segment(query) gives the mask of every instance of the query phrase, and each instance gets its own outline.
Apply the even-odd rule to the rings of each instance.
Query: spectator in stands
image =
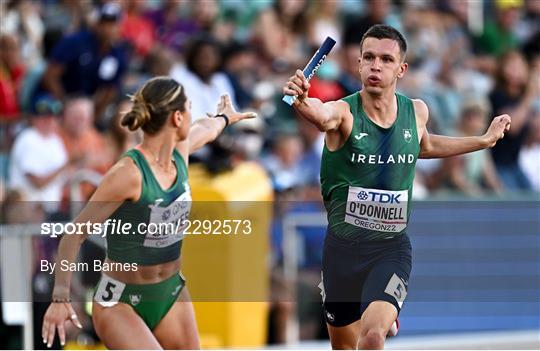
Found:
[[[338,81],[340,77],[340,67],[336,60],[332,58],[328,58],[321,66],[318,71],[316,76],[310,81],[311,88],[310,89],[310,96],[317,98],[324,102],[338,100],[345,95],[342,87]]]
[[[306,8],[306,0],[276,0],[273,6],[265,10],[261,13],[254,29],[253,36],[254,41],[258,44],[262,55],[265,61],[269,63],[273,71],[280,72],[299,67],[305,63],[305,57],[303,53],[304,38],[307,23]]]
[[[161,6],[147,13],[146,16],[153,24],[156,29],[157,39],[159,43],[175,51],[183,52],[185,46],[191,36],[196,35],[199,31],[199,27],[193,19],[181,15],[180,8],[181,1],[175,0],[164,0]]]
[[[62,106],[60,102],[49,96],[43,96],[37,99],[31,121],[31,127],[24,130],[18,135],[11,150],[9,172],[10,189],[16,189],[21,192],[22,196],[29,201],[41,201],[46,212],[51,213],[57,211],[62,194],[62,188],[67,176],[73,169],[73,162],[69,162],[67,153],[63,143],[57,132],[57,119],[61,112]]]
[[[170,49],[159,45],[155,45],[150,53],[145,58],[142,64],[140,71],[136,72],[132,72],[126,76],[126,78],[123,83],[123,92],[131,92],[135,91],[147,81],[147,80],[157,76],[166,76],[170,73],[175,61],[175,55]]]
[[[8,1],[2,1],[3,6],[5,2],[5,10],[0,12],[0,33],[12,34],[17,36],[20,45],[22,49],[21,52],[24,62],[29,66],[36,64],[39,60],[41,56],[42,42],[45,29],[39,13],[39,3],[29,0],[12,0]]]
[[[91,7],[91,3],[87,1],[73,0],[60,0],[43,7],[43,17],[46,30],[57,30],[66,35],[68,34],[77,32],[83,28],[88,28],[90,21]]]
[[[264,121],[260,118],[254,118],[256,119],[244,120],[232,126],[232,147],[231,164],[233,168],[243,162],[249,161],[256,162],[260,157],[264,141],[263,135],[264,127]]]
[[[499,56],[509,50],[516,49],[519,43],[515,31],[520,15],[520,9],[524,0],[496,0],[496,7],[495,20],[488,20],[485,25],[482,35],[476,39],[476,43],[477,49],[482,53],[494,56]]]
[[[359,17],[357,16],[351,16],[345,20],[345,26],[342,37],[344,45],[353,44],[359,44],[365,32],[373,25],[384,23],[396,26],[396,23],[388,23],[391,9],[391,0],[369,0],[365,3],[367,4],[367,10],[365,15]]]
[[[216,0],[207,0],[203,1],[188,2],[192,7],[192,12],[190,17],[194,20],[197,26],[199,33],[212,34],[213,27],[219,14],[219,6]]]
[[[120,29],[121,37],[131,44],[136,55],[142,58],[146,57],[154,45],[156,40],[154,23],[142,15],[146,3],[139,0],[125,0],[122,2],[125,11],[120,22]]]
[[[540,193],[540,105],[537,107],[535,115],[530,122],[527,135],[524,144],[521,149],[519,155],[519,164],[532,186],[533,190]]]
[[[520,43],[526,43],[534,40],[535,34],[538,39],[538,34],[540,34],[540,2],[535,0],[525,0],[524,12],[520,18],[519,22],[516,26],[516,34]],[[537,47],[540,45],[540,43],[536,43]]]
[[[7,34],[0,34],[0,121],[18,119],[20,114],[20,109],[18,99],[18,95],[25,70],[25,68],[21,61],[19,53],[19,44],[15,35]]]
[[[147,57],[145,64],[145,71],[149,73],[151,77],[160,76],[169,74],[173,66],[175,60],[174,53],[170,49],[160,46],[155,46],[151,53]]]
[[[500,192],[503,188],[501,183],[498,178],[491,156],[488,150],[480,150],[480,151],[450,158],[444,161],[449,163],[449,182],[455,188],[466,194],[475,196],[480,195],[486,190]],[[484,133],[487,127],[487,118],[489,114],[488,102],[480,99],[476,99],[465,103],[462,110],[458,128],[458,132],[460,136],[469,136],[480,135]]]
[[[29,66],[24,76],[21,88],[20,97],[20,103],[22,112],[26,113],[31,111],[34,101],[36,93],[41,83],[44,74],[47,68],[47,61],[51,54],[53,49],[56,45],[63,37],[63,35],[61,31],[57,29],[46,30],[43,40],[43,58],[37,63],[35,65]]]
[[[341,25],[342,21],[339,15],[339,9],[340,3],[334,0],[320,0],[312,4],[308,11],[309,13],[308,40],[310,45],[315,48],[319,47],[328,36],[329,36],[335,39],[340,38],[342,30]],[[341,46],[338,40],[335,50]]]
[[[76,96],[68,99],[65,104],[62,124],[60,131],[60,135],[64,143],[69,159],[78,159],[82,162],[78,166],[85,168],[92,169],[104,174],[113,163],[106,157],[104,137],[94,128],[94,109],[92,101],[88,98],[83,96]]]
[[[414,68],[412,74],[400,83],[400,87],[406,91],[425,100],[430,110],[430,118],[436,119],[444,134],[451,131],[459,118],[461,99],[455,83],[455,68],[461,65],[457,62],[461,59],[458,55],[465,51],[466,46],[458,38],[464,39],[461,33],[452,30],[460,26],[452,26],[453,18],[449,15],[444,14],[432,7],[415,3],[411,3],[407,9],[404,23],[408,32],[408,44],[412,49],[411,54],[406,56],[410,66]],[[411,86],[411,81],[415,83]]]
[[[506,187],[510,189],[517,189],[526,190],[530,189],[530,184],[518,164],[518,155],[526,135],[526,126],[531,115],[533,104],[540,96],[540,79],[538,79],[540,72],[536,69],[530,72],[527,63],[522,54],[517,51],[509,51],[500,58],[496,80],[496,86],[489,96],[494,116],[505,113],[512,115],[512,126],[506,137],[491,150],[499,176]]]
[[[300,161],[302,172],[302,177],[305,183],[309,185],[316,185],[318,194],[320,198],[320,173],[321,159],[324,143],[324,133],[322,133],[312,124],[302,118],[297,118],[298,124],[299,134],[302,139],[304,147],[304,151]]]
[[[540,57],[540,2],[535,0],[526,0],[525,7],[525,12],[520,21],[517,32],[521,43],[523,43],[522,51],[526,57],[530,60]]]
[[[254,51],[249,46],[235,42],[228,46],[224,53],[224,72],[228,79],[234,91],[235,99],[239,109],[244,109],[252,105],[254,98],[252,89],[258,83],[257,64],[257,58]]]
[[[349,95],[355,93],[361,89],[360,79],[358,67],[358,59],[360,56],[360,52],[359,43],[348,43],[343,46],[340,55],[340,62],[341,72],[338,81],[344,92],[343,95]]]
[[[472,49],[473,45],[473,40],[469,26],[470,13],[469,8],[469,3],[458,0],[453,0],[446,3],[450,13],[444,33],[448,40],[447,52],[451,54],[454,59],[454,64],[457,72],[454,75],[456,81],[467,90],[474,90],[473,95],[484,95],[488,93],[484,91],[478,91],[478,88],[485,88],[489,82],[487,75],[491,76],[495,73],[497,61],[495,57],[485,54],[473,53]]]
[[[127,57],[123,46],[119,41],[119,30],[118,23],[120,16],[120,9],[116,3],[107,3],[100,9],[99,20],[91,30],[82,30],[61,40],[54,49],[51,55],[48,66],[42,81],[42,89],[48,91],[58,99],[63,100],[68,94],[82,94],[93,98],[95,105],[95,116],[99,120],[108,104],[114,100],[121,85],[127,64]]]
[[[171,72],[171,77],[182,83],[192,105],[191,109],[193,122],[209,113],[216,113],[210,110],[218,102],[221,95],[228,93],[234,106],[237,106],[234,90],[225,74],[219,71],[222,61],[221,48],[214,38],[209,36],[205,36],[194,39],[189,45],[185,55],[185,66],[177,64],[173,68]]]
[[[304,180],[302,176],[303,172],[300,166],[300,163],[303,152],[303,147],[301,138],[295,134],[280,134],[275,138],[272,149],[271,154],[266,157],[261,162],[270,175],[275,192],[282,192],[295,189],[303,184]]]
[[[441,189],[444,183],[449,177],[448,164],[443,162],[441,159],[418,159],[416,166],[415,181],[413,189],[413,198],[425,198],[428,194],[435,193]],[[429,133],[440,134],[441,129],[436,119],[432,118],[429,118],[427,128],[431,132]]]
[[[341,37],[341,19],[339,16],[339,2],[331,0],[322,0],[313,3],[308,10],[309,25],[307,29],[308,35],[308,42],[313,50],[319,47],[328,36],[337,39]],[[319,98],[322,102],[333,100],[337,100],[345,95],[341,85],[336,81],[340,78],[341,72],[337,54],[328,57],[324,63],[319,69],[316,76],[311,80],[311,88],[312,96]],[[340,40],[337,40],[334,50],[339,54],[341,47]],[[356,62],[356,71],[358,71],[357,59]],[[359,42],[355,44],[358,49]]]

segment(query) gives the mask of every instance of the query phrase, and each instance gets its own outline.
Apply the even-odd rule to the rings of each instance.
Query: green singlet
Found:
[[[131,230],[129,234],[107,233],[107,257],[115,262],[128,263],[136,263],[142,265],[153,265],[167,262],[177,259],[180,255],[184,227],[191,208],[191,195],[188,180],[187,167],[180,153],[175,148],[173,158],[177,171],[177,177],[173,185],[169,189],[163,190],[155,178],[149,165],[141,152],[136,149],[132,149],[123,154],[133,160],[142,175],[142,190],[139,200],[135,202],[126,201],[110,216],[109,220],[116,220],[117,224],[131,223]]]
[[[184,229],[191,207],[191,198],[186,165],[179,152],[174,149],[173,158],[177,172],[176,180],[170,188],[165,190],[161,188],[143,154],[138,149],[131,149],[123,155],[133,160],[142,175],[142,188],[139,200],[135,202],[126,201],[108,218],[119,226],[127,223],[131,224],[131,230],[126,235],[115,231],[107,234],[107,257],[115,262],[145,265],[152,265],[164,263],[177,259],[180,255]],[[166,280],[152,284],[127,284],[116,280],[104,273],[95,289],[94,300],[105,308],[122,302],[131,306],[151,330],[155,328],[175,303],[185,284],[185,280],[178,271]]]
[[[390,128],[382,128],[369,119],[362,106],[360,92],[343,98],[349,105],[354,120],[351,134],[343,146],[335,151],[330,151],[325,144],[323,151],[321,169],[321,186],[329,223],[328,228],[335,236],[352,241],[369,241],[393,238],[405,232],[411,210],[411,198],[416,162],[420,151],[413,100],[396,93],[398,110],[396,120]]]

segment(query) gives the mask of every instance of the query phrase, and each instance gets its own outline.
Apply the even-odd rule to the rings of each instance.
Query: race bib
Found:
[[[104,307],[111,307],[115,305],[120,299],[121,295],[125,288],[125,284],[110,277],[104,274],[103,273],[97,288],[94,296],[94,300]]]
[[[408,203],[408,190],[394,191],[364,188],[351,186],[349,189],[346,207],[345,222],[360,227],[371,230],[395,233],[400,232],[407,227]]]
[[[154,205],[150,205],[151,212],[143,247],[149,247],[159,248],[169,246],[183,239],[185,230],[187,226],[187,220],[190,214],[192,198],[188,187],[186,191],[167,207],[161,207],[159,204],[161,199],[158,199]]]
[[[385,289],[385,293],[389,294],[395,298],[400,308],[401,308],[405,299],[407,295],[407,283],[397,275],[394,273],[390,279]]]

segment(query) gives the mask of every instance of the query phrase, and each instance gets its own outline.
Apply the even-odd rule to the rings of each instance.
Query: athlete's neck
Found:
[[[140,146],[143,150],[150,154],[153,159],[152,161],[158,164],[162,169],[168,170],[172,165],[172,159],[173,151],[176,146],[176,139],[172,136],[169,138],[163,135],[158,133],[157,135],[149,135],[145,134],[143,141]]]
[[[369,118],[380,126],[387,127],[391,126],[397,118],[397,101],[395,97],[395,89],[388,90],[378,95],[368,93],[364,88],[360,92],[362,107]]]

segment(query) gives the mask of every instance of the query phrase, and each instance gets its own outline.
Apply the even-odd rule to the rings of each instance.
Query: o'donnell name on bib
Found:
[[[107,263],[100,260],[94,260],[92,265],[86,262],[70,262],[67,260],[61,260],[57,268],[57,263],[46,260],[40,260],[40,270],[43,272],[48,272],[49,274],[53,274],[56,268],[64,272],[83,272],[94,271],[98,272],[125,271],[138,271],[137,263],[125,263],[111,262]]]
[[[349,186],[345,215],[345,222],[366,229],[384,232],[391,232],[398,233],[405,229],[407,225],[408,207],[408,190],[394,191],[356,187]]]

